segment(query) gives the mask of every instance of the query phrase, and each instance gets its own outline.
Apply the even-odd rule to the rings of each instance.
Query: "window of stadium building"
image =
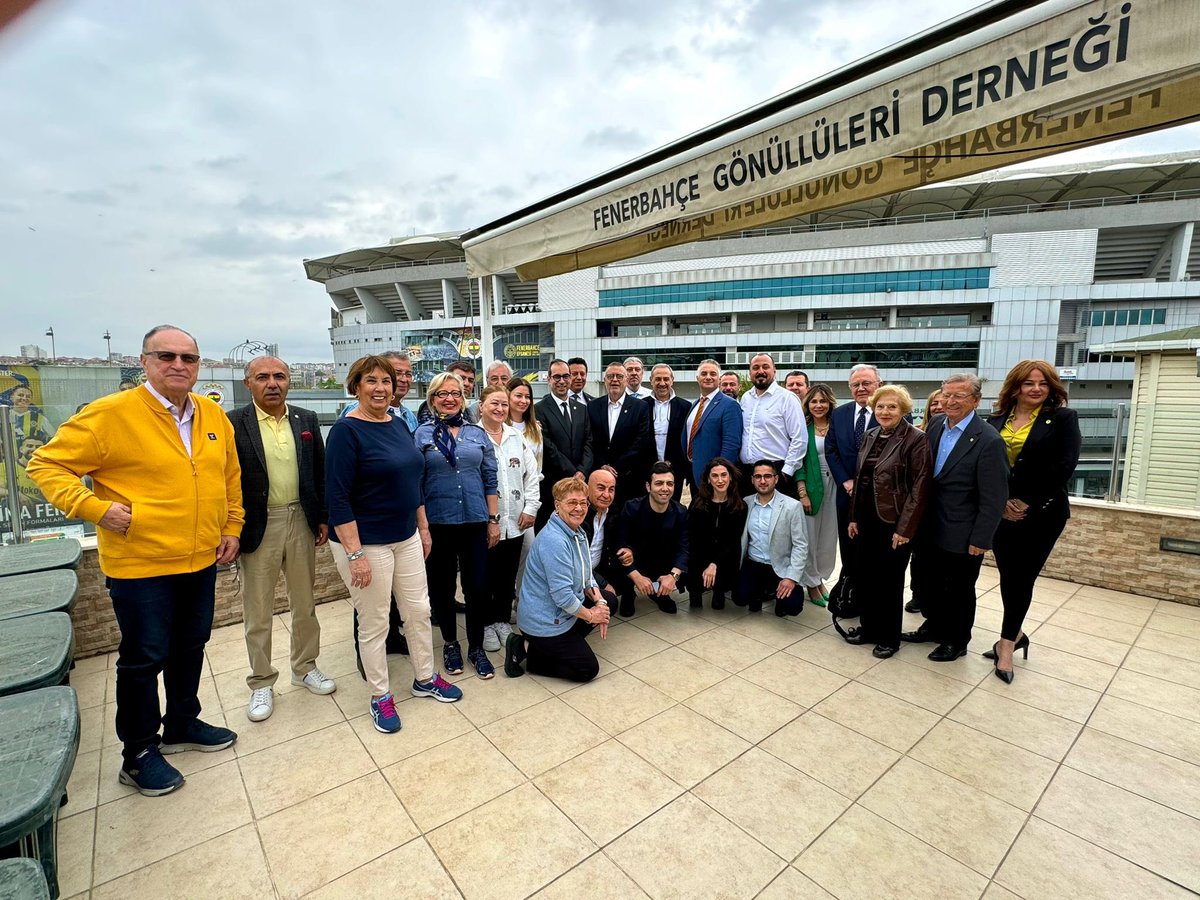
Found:
[[[648,381],[650,367],[655,364],[667,364],[674,370],[678,379],[680,371],[695,370],[703,360],[713,359],[724,368],[726,353],[723,349],[690,350],[682,352],[661,352],[643,349],[634,349],[602,352],[601,361],[602,368],[613,362],[622,363],[631,356],[638,356],[646,362],[646,377]]]
[[[939,368],[972,369],[977,367],[979,359],[979,344],[975,342],[955,342],[951,343],[935,343],[913,346],[860,345],[842,348],[835,347],[818,349],[815,354],[815,367],[846,368],[861,362],[876,364],[882,370],[928,368]]]
[[[987,289],[990,282],[990,270],[986,268],[949,269],[837,274],[749,279],[681,284],[651,285],[642,287],[600,290],[600,307],[617,307],[653,303],[712,301],[884,292],[903,292],[940,290]]]
[[[1117,326],[1160,325],[1165,324],[1166,314],[1166,308],[1147,308],[1135,309],[1096,309],[1091,312],[1091,326]]]

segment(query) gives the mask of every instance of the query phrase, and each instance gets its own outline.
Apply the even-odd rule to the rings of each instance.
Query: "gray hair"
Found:
[[[982,396],[982,381],[978,376],[972,373],[956,373],[945,378],[942,383],[943,388],[951,384],[965,383],[970,387],[972,394],[976,399]]]
[[[715,359],[707,358],[700,361],[695,372],[698,378],[700,368],[706,365],[711,365],[717,367],[719,374],[721,370],[720,364]]]
[[[382,357],[388,359],[394,359],[411,360],[407,353],[396,350],[388,350],[381,354]]]
[[[635,356],[630,356],[625,359],[623,365],[628,366],[631,362],[643,367],[644,370],[644,365],[643,361],[639,358]]]
[[[666,369],[671,376],[673,380],[674,374],[672,367],[667,364],[663,363],[659,363],[654,365],[651,371],[651,375],[653,378],[653,373],[660,368]]]
[[[501,360],[495,360],[486,368],[486,377],[490,378],[491,374],[501,368],[505,369],[511,377],[511,375],[513,370],[507,363]]]
[[[850,369],[849,380],[853,379],[855,375],[861,371],[869,370],[874,373],[876,379],[882,381],[882,380],[878,367],[872,364],[857,364]]]
[[[160,324],[152,328],[144,335],[142,343],[142,353],[147,352],[149,341],[156,335],[161,332],[171,330],[180,332],[188,336],[198,348],[198,343],[193,335],[181,328],[177,326],[169,324]]]

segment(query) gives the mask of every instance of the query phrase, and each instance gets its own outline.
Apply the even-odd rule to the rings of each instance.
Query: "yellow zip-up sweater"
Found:
[[[190,394],[196,412],[192,421],[192,457],[183,446],[174,417],[144,386],[95,400],[61,426],[51,441],[35,452],[26,469],[50,502],[71,516],[98,522],[114,501],[131,508],[132,522],[125,536],[99,527],[97,533],[101,571],[113,578],[137,578],[193,572],[214,564],[221,536],[239,537],[244,520],[239,467],[232,426],[220,406],[204,396]],[[91,491],[81,480],[84,475],[93,478]]]

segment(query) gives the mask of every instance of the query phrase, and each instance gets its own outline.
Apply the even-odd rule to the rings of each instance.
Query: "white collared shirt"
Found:
[[[616,401],[609,400],[608,407],[608,434],[611,439],[623,407],[624,400],[627,395],[624,395],[620,400]]]
[[[654,400],[654,419],[653,428],[658,460],[665,461],[665,453],[670,420],[671,401],[675,398],[676,394],[672,391],[667,401]]]
[[[189,457],[193,455],[192,450],[192,422],[195,411],[194,406],[189,393],[186,397],[182,412],[178,407],[155,389],[147,380],[144,384],[149,391],[172,415],[178,429],[180,437]]]
[[[596,514],[593,521],[594,526],[594,530],[590,546],[591,565],[593,570],[600,564],[604,540],[604,535],[605,525],[607,520],[608,510],[597,510]]]
[[[791,393],[773,382],[761,396],[755,387],[747,391],[740,400],[744,422],[741,461],[749,465],[760,459],[781,460],[784,474],[791,476],[801,467],[807,447],[807,429],[801,405]]]

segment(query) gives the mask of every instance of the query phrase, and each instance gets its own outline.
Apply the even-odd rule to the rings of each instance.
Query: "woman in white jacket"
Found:
[[[509,410],[509,397],[505,388],[493,385],[483,391],[480,403],[480,424],[492,442],[497,460],[498,511],[500,523],[500,540],[488,551],[486,582],[491,623],[484,629],[483,648],[488,651],[500,650],[512,631],[509,620],[515,595],[517,571],[526,534],[531,531],[540,504],[539,489],[540,474],[536,456],[520,433],[505,421]]]

